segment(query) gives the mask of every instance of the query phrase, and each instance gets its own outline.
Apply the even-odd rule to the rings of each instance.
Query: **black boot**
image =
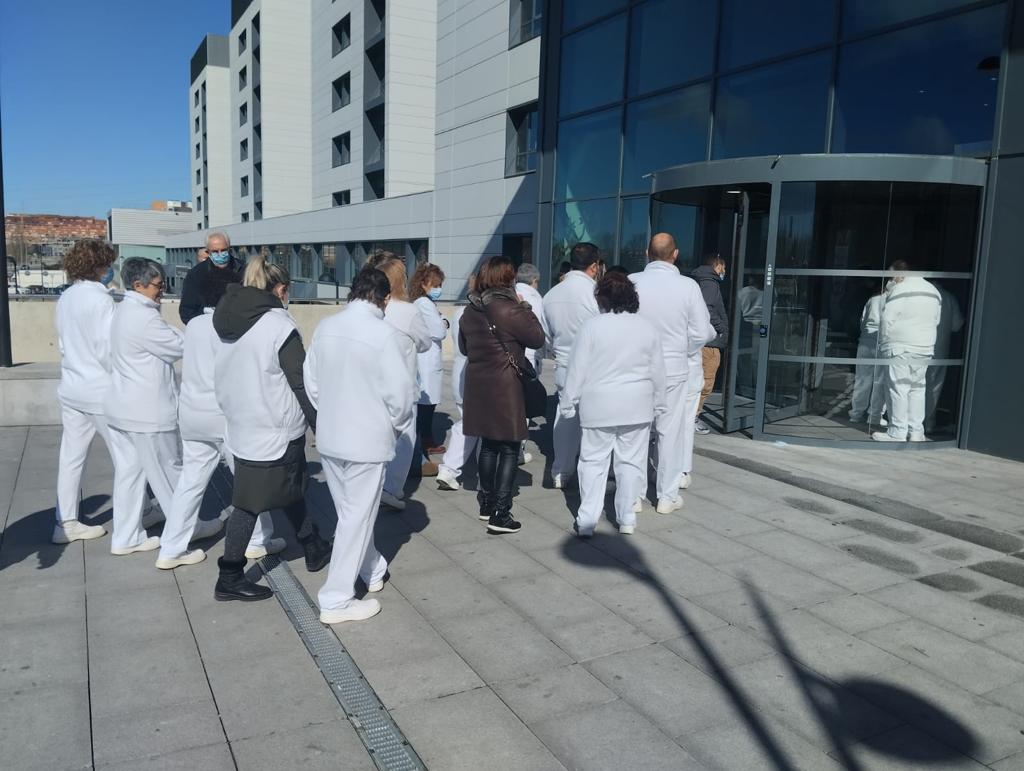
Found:
[[[254,601],[266,599],[273,595],[272,590],[265,586],[247,580],[244,575],[244,571],[246,563],[244,560],[237,562],[226,560],[222,557],[218,561],[220,573],[215,589],[215,599],[219,601]]]
[[[478,518],[482,521],[488,521],[495,512],[494,497],[492,493],[488,493],[480,489],[477,494],[479,509],[479,513]]]
[[[332,553],[332,544],[322,538],[318,531],[314,528],[312,534],[307,538],[301,542],[304,552],[306,568],[311,573],[318,572],[328,565],[331,559]]]
[[[512,493],[500,493],[495,496],[496,512],[490,516],[488,521],[487,532],[493,534],[514,533],[519,531],[522,525],[511,516],[512,500]]]

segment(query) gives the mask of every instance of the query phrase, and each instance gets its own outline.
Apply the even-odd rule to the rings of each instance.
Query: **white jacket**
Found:
[[[663,353],[658,331],[636,313],[604,313],[585,322],[579,332],[571,353],[566,384],[560,399],[560,408],[565,416],[571,416],[578,404],[581,426],[588,428],[635,425],[649,423],[666,410],[666,380]]]
[[[317,447],[321,454],[348,461],[368,463],[384,463],[393,459],[396,438],[412,418],[414,406],[413,385],[402,350],[401,333],[384,321],[384,314],[379,308],[365,301],[353,299],[345,310],[321,321],[316,328],[304,366],[304,379],[309,398],[317,408]]]
[[[110,384],[110,345],[111,327],[115,309],[114,301],[106,287],[95,281],[78,281],[61,295],[56,305],[56,324],[61,361],[61,378],[58,387],[58,399],[64,405],[88,414],[100,415],[104,414],[104,400]]]
[[[210,442],[222,442],[225,434],[225,417],[217,401],[215,385],[215,369],[217,355],[223,344],[213,328],[213,308],[205,308],[203,313],[188,322],[184,335],[184,351],[182,359],[180,396],[179,403],[179,429],[183,439]]]
[[[892,281],[886,293],[884,305],[881,313],[880,336],[880,349],[883,354],[895,356],[906,354],[923,357],[931,357],[934,350],[941,313],[942,300],[938,289],[925,279],[913,276],[906,276],[900,281]]]
[[[539,291],[526,283],[516,283],[515,290],[531,307],[532,311],[540,323],[547,339],[549,334],[544,312],[543,298]],[[525,349],[524,356],[533,363],[536,370],[540,373],[543,358],[545,358],[545,350]]]
[[[438,404],[442,401],[443,373],[442,345],[447,335],[447,325],[436,305],[430,298],[424,296],[417,299],[413,304],[420,312],[432,343],[428,350],[418,354],[418,375],[420,391],[419,404]]]
[[[105,413],[110,426],[129,432],[150,433],[177,430],[178,393],[173,364],[183,356],[183,335],[178,329],[169,325],[161,316],[159,304],[134,291],[128,291],[115,311],[111,329],[111,384],[105,399]]]
[[[455,309],[452,319],[451,326],[452,337],[455,342],[453,356],[451,389],[454,402],[461,408],[464,399],[465,371],[468,360],[458,344],[460,323],[467,306],[460,306]]]
[[[881,322],[881,315],[885,298],[883,293],[870,297],[866,302],[862,312],[860,327],[860,335],[857,347],[875,353],[877,349],[879,330]]]
[[[418,354],[429,351],[433,343],[422,315],[417,307],[413,304],[405,301],[392,299],[388,302],[384,314],[384,320],[401,333],[399,340],[409,371],[414,390],[416,389],[418,366]],[[419,391],[415,390],[415,395],[418,399]]]
[[[692,278],[682,275],[675,266],[663,261],[651,261],[644,271],[630,275],[640,299],[639,315],[646,320],[658,331],[665,359],[664,364],[667,382],[675,385],[687,380],[691,370],[691,356],[699,362],[703,346],[718,336],[710,322],[710,315],[699,286]]]
[[[279,350],[297,329],[294,319],[281,307],[265,312],[252,327],[236,340],[223,340],[215,364],[215,388],[217,401],[225,417],[225,446],[234,456],[247,460],[261,462],[275,461],[283,456],[290,442],[303,436],[307,428],[307,423],[299,403],[280,365]]]
[[[596,282],[582,271],[574,270],[567,274],[563,281],[551,289],[544,298],[543,306],[549,343],[556,361],[555,381],[557,387],[562,388],[565,382],[565,371],[569,363],[569,357],[576,335],[585,321],[600,314],[595,297]]]

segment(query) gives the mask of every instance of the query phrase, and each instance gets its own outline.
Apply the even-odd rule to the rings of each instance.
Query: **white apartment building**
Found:
[[[240,161],[244,132],[236,131],[232,161],[235,193],[248,175],[249,196],[235,195],[235,221],[221,228],[242,254],[265,250],[289,267],[296,282],[295,297],[335,295],[335,283],[346,285],[374,248],[390,248],[412,261],[428,259],[446,271],[445,298],[464,297],[466,279],[483,257],[501,253],[532,261],[537,205],[536,165],[540,19],[535,0],[288,0],[288,19],[266,10],[282,0],[234,0],[229,52],[234,85],[244,67],[249,83],[232,96],[235,123],[242,103],[252,110],[254,87],[259,108],[249,115],[249,160]],[[170,261],[189,261],[208,233],[206,229],[168,240]],[[309,77],[294,60],[287,66],[265,54],[270,37],[288,35],[292,61],[308,50]],[[273,113],[287,119],[288,131],[269,132],[272,81],[290,92],[290,109]],[[253,114],[260,116],[262,171],[256,176]],[[292,159],[290,168],[272,170],[267,160],[272,152]],[[241,203],[255,203],[255,179],[260,182],[262,217]],[[295,19],[307,18],[305,43],[295,38]],[[307,165],[302,166],[302,140],[309,130]],[[255,38],[260,52],[256,69],[252,68]],[[241,33],[249,37],[240,52]]]
[[[192,197],[195,204],[193,222],[196,230],[225,225],[235,221],[232,200],[231,128],[229,123],[230,75],[228,40],[224,36],[208,35],[203,39],[192,58],[189,97],[190,135],[190,174]]]

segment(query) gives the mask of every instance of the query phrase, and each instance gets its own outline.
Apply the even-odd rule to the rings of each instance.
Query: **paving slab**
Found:
[[[232,742],[232,749],[238,768],[247,771],[277,771],[291,768],[306,771],[372,771],[376,768],[362,744],[353,732],[343,729],[335,722],[282,731],[275,731],[265,735]]]
[[[198,747],[152,757],[134,759],[120,763],[96,766],[104,771],[239,771],[228,744],[219,743],[203,747]]]
[[[93,750],[96,764],[100,766],[172,753],[180,750],[211,745],[225,740],[216,708],[210,697],[202,700],[149,710],[142,710],[97,718],[93,724]]]
[[[863,595],[844,596],[808,607],[807,612],[846,632],[854,634],[883,626],[899,621],[905,620],[908,616],[904,613]]]
[[[764,724],[773,744],[771,749],[756,738],[749,726],[735,719],[678,738],[681,745],[706,768],[712,771],[737,771],[741,769],[770,769],[779,767],[779,759],[776,754],[782,755],[791,768],[801,771],[839,771],[844,767],[820,749],[780,722],[762,714]]]
[[[87,769],[92,767],[92,746],[88,687],[84,684],[64,683],[41,688],[22,690],[0,691],[0,745],[3,749],[3,765],[8,768],[29,771],[51,771],[55,769]]]
[[[540,723],[558,715],[579,711],[613,701],[619,698],[581,665],[574,665],[549,670],[533,675],[494,684],[492,688],[505,704],[509,706],[522,721],[529,725]]]

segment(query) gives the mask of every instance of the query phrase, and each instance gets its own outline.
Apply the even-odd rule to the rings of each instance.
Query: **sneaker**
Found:
[[[711,430],[709,426],[701,419],[697,419],[695,423],[695,432],[700,435],[705,435],[709,434]]]
[[[618,529],[620,534],[631,535],[635,533],[635,525],[620,525]]]
[[[385,583],[384,579],[380,580],[367,585],[367,593],[377,593],[383,590]]]
[[[181,566],[198,564],[206,559],[206,553],[201,549],[187,551],[179,557],[158,559],[155,564],[156,568],[162,570],[170,570]]]
[[[437,483],[438,489],[448,491],[457,491],[461,489],[461,485],[454,474],[443,467],[440,467],[437,476]]]
[[[692,479],[691,478],[691,474],[688,472],[683,472],[679,480],[678,488],[682,490],[683,489],[687,489],[690,487]]]
[[[420,472],[421,477],[437,477],[439,470],[439,465],[429,460],[422,464]]]
[[[250,544],[245,551],[245,557],[248,559],[260,559],[269,555],[280,553],[286,548],[287,543],[284,538],[271,538],[261,544]]]
[[[566,481],[564,475],[560,474],[556,474],[552,476],[553,488],[560,490],[565,488]]]
[[[594,528],[581,528],[578,523],[574,523],[574,529],[577,536],[582,539],[591,539],[594,533]]]
[[[215,536],[223,530],[224,526],[224,522],[220,519],[214,519],[210,520],[197,520],[191,537],[190,542],[206,539]]]
[[[908,438],[908,441],[913,442],[927,442],[928,440],[925,433],[924,432],[920,433],[911,433]]]
[[[111,554],[117,556],[123,556],[138,552],[146,552],[155,550],[160,547],[160,540],[158,536],[152,536],[147,538],[138,545],[129,547],[112,547]]]
[[[378,614],[381,610],[380,604],[376,599],[360,600],[353,598],[345,608],[326,610],[321,610],[319,618],[323,624],[338,624],[351,621],[359,621],[368,619]]]
[[[885,431],[876,431],[871,434],[871,438],[875,441],[882,442],[906,442],[906,437],[897,437],[892,435]]]
[[[101,537],[107,533],[105,527],[87,525],[78,520],[71,520],[55,526],[51,539],[53,544],[68,544],[78,540],[89,540]]]
[[[643,509],[643,498],[638,498],[634,504],[633,508],[633,512],[638,514],[642,513]]]
[[[144,511],[142,519],[142,525],[145,530],[165,521],[165,515],[157,502],[151,502],[148,508]]]
[[[667,515],[683,508],[683,498],[679,498],[674,500],[666,499],[659,499],[656,509],[658,514]]]
[[[386,491],[382,490],[380,504],[381,506],[385,506],[394,510],[401,511],[405,510],[407,504],[402,499]]]
[[[488,519],[487,532],[492,534],[515,533],[521,529],[522,525],[511,516],[511,513],[497,513],[493,515]]]

